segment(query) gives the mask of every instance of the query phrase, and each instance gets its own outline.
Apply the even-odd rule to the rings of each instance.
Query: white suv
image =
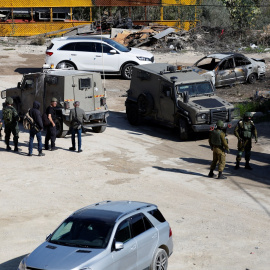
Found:
[[[132,66],[136,65],[149,64],[154,62],[154,56],[149,52],[135,48],[128,48],[111,39],[103,37],[91,37],[62,37],[53,39],[46,51],[46,64],[42,67],[61,69],[67,68],[92,71],[103,72],[110,74],[121,74],[124,79],[131,79],[132,73]]]

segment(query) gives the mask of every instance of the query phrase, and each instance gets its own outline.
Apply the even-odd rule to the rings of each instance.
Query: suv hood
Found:
[[[150,58],[153,57],[153,54],[147,51],[136,48],[131,48],[130,52],[128,53],[131,53],[135,55],[136,56],[141,56]]]
[[[79,266],[84,265],[96,256],[104,251],[104,249],[93,249],[64,246],[53,244],[46,242],[44,242],[30,254],[26,261],[26,265],[29,267],[32,267],[40,269],[49,269],[47,270],[53,269],[55,270],[72,269]]]

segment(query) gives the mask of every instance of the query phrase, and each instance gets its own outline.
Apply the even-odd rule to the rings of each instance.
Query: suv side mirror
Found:
[[[117,53],[116,50],[110,50],[110,54],[116,54]]]
[[[19,89],[21,89],[21,82],[18,82],[17,87]]]
[[[47,235],[45,240],[47,241],[50,237],[52,235],[50,234],[48,235]]]
[[[121,242],[115,242],[115,250],[118,251],[124,248],[124,244]]]

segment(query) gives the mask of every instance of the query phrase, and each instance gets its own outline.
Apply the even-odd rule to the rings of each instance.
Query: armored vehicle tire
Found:
[[[107,126],[98,126],[96,127],[92,127],[92,130],[96,133],[101,133],[105,131],[106,127]]]
[[[127,118],[130,124],[133,125],[139,125],[141,122],[141,114],[139,113],[138,106],[139,105],[135,104],[128,103],[126,106],[126,110]]]
[[[183,140],[187,140],[189,135],[189,131],[188,124],[186,120],[187,119],[182,118],[181,117],[179,121],[179,125],[180,139]]]
[[[140,113],[144,116],[145,116],[149,115],[152,111],[154,107],[154,101],[152,95],[149,93],[145,93],[147,94],[143,94],[138,97],[138,108]]]
[[[132,69],[135,64],[131,63],[128,63],[124,65],[121,72],[122,77],[127,80],[130,80],[132,76]]]
[[[153,260],[150,267],[150,270],[154,270],[158,269],[167,270],[168,264],[168,256],[165,250],[163,249],[158,248],[155,254],[154,255]]]
[[[63,128],[63,124],[62,120],[58,117],[55,119],[56,131],[56,137],[58,138],[65,137],[68,131],[64,131]]]
[[[251,73],[253,74],[250,74],[248,78],[248,82],[251,84],[254,84],[256,82],[257,78],[257,77],[255,73]]]
[[[71,62],[67,61],[63,61],[57,64],[56,69],[71,69],[75,70],[77,69],[75,65]]]

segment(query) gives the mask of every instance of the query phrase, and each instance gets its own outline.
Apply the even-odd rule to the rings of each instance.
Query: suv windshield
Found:
[[[100,248],[104,249],[107,246],[114,224],[107,223],[103,221],[99,220],[83,219],[74,218],[70,217],[61,224],[58,228],[52,235],[49,240],[50,244],[51,243],[68,246],[80,247],[89,248]]]
[[[106,42],[107,43],[114,47],[115,48],[122,52],[129,52],[130,50],[130,49],[119,43],[113,40],[109,39],[107,39]]]
[[[186,92],[190,95],[188,96],[195,96],[200,95],[213,94],[214,92],[214,90],[210,82],[202,82],[204,83],[199,83],[180,85],[176,85],[176,93],[179,95]]]

